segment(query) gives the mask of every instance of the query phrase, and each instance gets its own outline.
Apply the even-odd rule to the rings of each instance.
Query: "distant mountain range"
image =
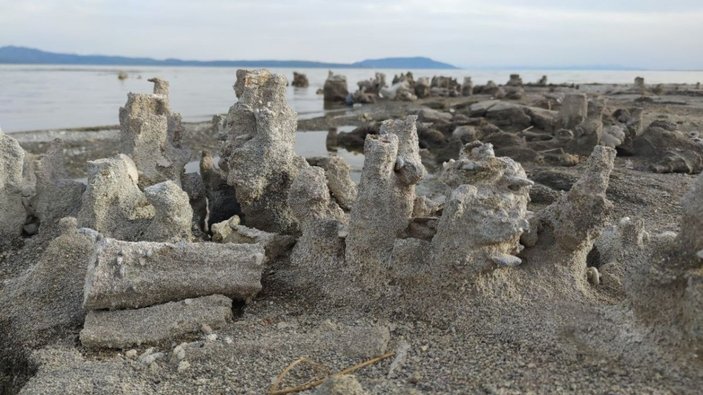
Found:
[[[294,60],[224,60],[204,61],[173,59],[157,60],[159,59],[116,56],[67,54],[48,52],[32,48],[13,46],[0,47],[0,64],[92,65],[137,66],[199,66],[222,67],[269,67],[298,68],[375,68],[418,69],[457,69],[452,65],[436,61],[426,57],[400,57],[365,60],[349,64]]]

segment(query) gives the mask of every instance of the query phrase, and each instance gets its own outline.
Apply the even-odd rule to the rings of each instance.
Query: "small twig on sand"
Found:
[[[291,369],[303,362],[309,362],[314,365],[322,366],[322,365],[309,361],[304,357],[298,359],[286,367],[276,378],[272,384],[268,392],[268,395],[282,395],[300,392],[319,386],[328,378],[333,375],[329,375],[311,380],[303,384],[293,387],[278,389],[278,387],[283,379]],[[355,372],[365,367],[372,365],[395,355],[395,352],[388,352],[390,353],[383,354],[342,370],[335,374],[334,375],[347,375]]]
[[[519,133],[524,133],[534,128],[534,126],[532,125],[520,131]]]

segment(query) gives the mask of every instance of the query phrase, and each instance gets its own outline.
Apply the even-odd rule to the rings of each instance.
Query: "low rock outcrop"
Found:
[[[261,289],[261,275],[263,268],[264,248],[256,244],[181,243],[127,242],[98,236],[93,255],[89,263],[85,281],[83,306],[87,309],[104,309],[137,308],[162,303],[215,294],[221,294],[239,300],[246,300],[256,295]]]
[[[202,326],[206,325],[212,329],[217,329],[226,325],[232,318],[232,300],[222,295],[211,295],[137,309],[89,311],[86,316],[84,326],[80,333],[80,340],[82,345],[89,348],[115,348],[119,349],[150,344],[157,344],[190,333],[199,332]]]
[[[323,87],[324,101],[327,102],[331,102],[346,103],[349,95],[346,76],[335,74],[330,70],[328,77],[325,82]]]
[[[293,79],[291,83],[292,87],[302,88],[306,88],[309,86],[309,82],[307,76],[303,73],[299,73],[294,71],[293,74]]]

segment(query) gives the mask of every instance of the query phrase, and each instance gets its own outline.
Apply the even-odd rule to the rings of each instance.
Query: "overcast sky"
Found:
[[[464,67],[602,65],[618,65],[651,68],[703,69],[703,0],[489,0],[113,0],[0,0],[0,45],[23,45],[58,52],[211,60],[218,59],[292,59],[349,62],[370,58],[397,56],[425,56]]]

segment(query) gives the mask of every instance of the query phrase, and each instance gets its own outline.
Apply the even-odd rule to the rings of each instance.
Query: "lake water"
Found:
[[[224,113],[236,100],[232,86],[235,80],[235,68],[127,67],[77,66],[0,65],[0,129],[9,133],[28,130],[68,128],[118,124],[118,108],[125,103],[128,92],[151,92],[151,84],[146,79],[157,76],[170,81],[172,110],[181,113],[185,121],[207,121],[216,113]],[[514,71],[520,73],[525,82],[536,81],[543,75],[547,75],[551,83],[631,83],[636,76],[643,76],[648,83],[690,83],[703,82],[703,71],[544,71]],[[289,87],[287,93],[289,101],[301,118],[317,116],[324,112],[322,97],[314,92],[322,87],[327,75],[327,69],[296,69],[307,74],[311,87],[304,89]],[[483,84],[490,79],[502,84],[507,81],[511,71],[467,70],[412,70],[415,76],[449,75],[462,80],[464,76],[471,76],[475,84]],[[350,90],[355,90],[357,81],[370,78],[375,74],[373,69],[338,69],[334,72],[347,75]],[[293,69],[271,69],[291,79]],[[393,75],[406,70],[377,70],[386,73],[389,83]],[[129,76],[126,80],[118,80],[117,75],[120,70],[127,71]]]

